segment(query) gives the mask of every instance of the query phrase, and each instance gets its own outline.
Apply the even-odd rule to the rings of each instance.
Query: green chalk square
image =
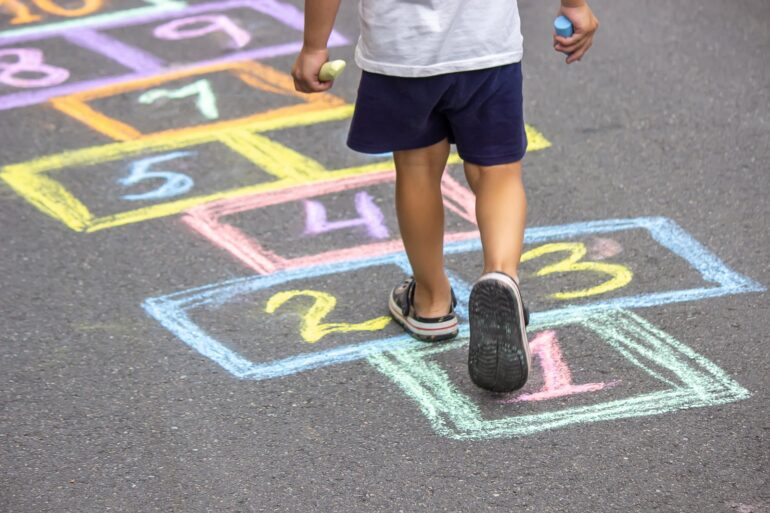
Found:
[[[529,326],[530,332],[576,325],[596,334],[600,340],[618,352],[630,363],[669,388],[665,390],[622,399],[534,414],[522,414],[491,420],[482,418],[480,409],[469,397],[454,386],[445,371],[429,358],[433,355],[458,348],[467,343],[467,331],[459,341],[448,344],[397,350],[368,357],[369,362],[401,388],[411,399],[415,400],[438,434],[457,440],[475,440],[522,436],[576,424],[661,414],[681,409],[719,405],[748,398],[750,393],[733,380],[718,366],[637,315],[625,310],[609,310],[600,312],[575,314]]]

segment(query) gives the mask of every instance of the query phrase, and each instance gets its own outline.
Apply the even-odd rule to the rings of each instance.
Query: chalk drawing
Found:
[[[313,266],[279,271],[265,276],[252,276],[213,284],[147,300],[142,304],[146,312],[182,341],[238,378],[258,380],[280,377],[303,371],[364,358],[383,351],[417,347],[413,339],[405,335],[341,346],[273,361],[259,362],[250,361],[229,348],[226,342],[215,339],[190,319],[188,312],[193,309],[216,306],[220,307],[232,301],[247,300],[249,295],[273,287],[292,288],[292,282],[386,265],[395,265],[405,272],[411,272],[408,262],[403,252],[374,257],[352,258],[344,262],[317,263]],[[533,325],[545,329],[559,325],[560,320],[578,315],[585,315],[616,309],[640,308],[766,290],[762,285],[730,269],[717,257],[671,220],[660,217],[606,220],[545,227],[530,227],[525,232],[525,244],[546,243],[589,235],[600,235],[645,228],[656,242],[677,255],[699,273],[705,285],[687,289],[669,290],[596,300],[577,305],[566,305],[546,311],[534,312],[531,317]],[[451,255],[481,250],[480,240],[475,239],[446,243],[444,253]],[[451,274],[450,280],[460,300],[458,311],[466,312],[465,299],[471,286]]]
[[[38,9],[47,14],[57,16],[70,18],[87,16],[96,12],[104,7],[103,0],[82,0],[82,6],[74,8],[70,7],[66,8],[59,5],[55,2],[51,0],[30,0],[35,4]],[[28,5],[19,0],[0,0],[0,11],[5,11],[14,16],[9,23],[13,25],[18,25],[31,23],[42,19],[41,14],[34,14]]]
[[[394,181],[395,175],[392,170],[340,178],[334,181],[304,185],[268,192],[236,197],[205,204],[188,211],[181,220],[216,246],[225,250],[249,268],[260,274],[268,274],[281,270],[345,261],[352,258],[371,257],[404,251],[400,238],[326,251],[318,254],[288,258],[275,253],[233,225],[224,222],[223,218],[231,215],[285,203],[304,200],[314,197],[341,192]],[[442,182],[442,189],[445,207],[457,213],[470,222],[469,231],[448,233],[444,236],[447,242],[478,238],[474,217],[468,211],[468,201],[474,202],[473,198],[468,196],[469,191],[445,173]]]
[[[543,267],[534,274],[538,276],[545,276],[556,273],[581,272],[590,272],[609,275],[610,279],[603,283],[594,287],[573,291],[556,293],[551,295],[554,299],[567,300],[588,297],[606,293],[624,287],[632,280],[633,274],[628,267],[618,264],[613,264],[585,261],[579,261],[586,255],[587,249],[583,243],[575,242],[560,242],[547,244],[525,252],[521,258],[521,263],[526,262],[551,253],[569,252],[569,256],[562,261]]]
[[[378,239],[388,239],[390,235],[385,222],[384,216],[381,210],[375,203],[371,195],[364,191],[355,194],[355,208],[360,217],[352,219],[339,220],[331,222],[327,220],[327,210],[319,200],[303,200],[306,214],[306,221],[305,234],[314,235],[358,227],[364,227],[371,238]]]
[[[39,15],[33,14],[29,7],[20,0],[0,0],[0,12],[6,12],[13,16],[9,23],[13,25],[31,23],[39,20],[43,17]]]
[[[220,199],[252,193],[276,190],[306,182],[320,182],[360,173],[373,172],[374,168],[361,167],[325,172],[321,165],[251,131],[270,130],[282,125],[296,126],[346,118],[352,114],[352,105],[285,118],[263,120],[210,132],[188,132],[171,137],[155,138],[107,145],[38,158],[25,163],[7,166],[0,170],[0,177],[18,193],[42,212],[59,220],[73,230],[90,232],[122,225],[175,214],[197,205]],[[220,142],[255,164],[255,178],[262,178],[265,173],[276,178],[272,181],[205,194],[102,217],[95,217],[86,206],[50,175],[59,170],[76,167],[89,167],[126,159],[135,159],[147,154],[189,148],[210,142]]]
[[[617,241],[611,238],[595,237],[589,242],[588,253],[588,257],[592,260],[602,260],[614,257],[623,251],[622,245]]]
[[[184,157],[195,155],[197,152],[179,151],[142,159],[131,163],[129,170],[129,175],[118,180],[119,185],[128,186],[134,185],[142,181],[162,179],[164,183],[155,189],[144,193],[123,195],[121,199],[132,201],[155,200],[164,199],[185,194],[194,187],[194,181],[188,176],[179,172],[151,170],[154,165]]]
[[[14,190],[42,212],[57,219],[75,231],[91,232],[180,213],[194,206],[238,196],[276,191],[304,183],[319,184],[353,176],[392,170],[392,160],[339,169],[327,169],[318,162],[257,133],[319,124],[319,138],[326,134],[321,123],[345,120],[352,116],[353,107],[330,95],[324,99],[324,94],[313,95],[313,103],[304,103],[294,106],[298,110],[285,111],[283,116],[258,114],[253,117],[176,130],[144,137],[133,128],[113,120],[95,121],[104,123],[105,131],[115,131],[115,135],[130,140],[126,142],[70,151],[0,168],[0,177]],[[256,175],[263,173],[276,177],[273,181],[200,195],[100,217],[94,216],[84,204],[49,174],[72,167],[96,166],[123,159],[140,157],[144,154],[188,148],[209,142],[219,142],[254,163]],[[535,128],[528,126],[529,151],[539,151],[551,145]],[[96,118],[102,116],[77,99],[71,107],[73,112]],[[292,81],[290,77],[284,75],[275,79]],[[257,63],[249,63],[246,68],[251,69]],[[231,63],[226,69],[234,69]]]
[[[243,48],[251,42],[251,36],[248,32],[241,28],[231,19],[225,15],[207,15],[193,16],[175,20],[159,26],[154,29],[153,33],[156,38],[175,41],[197,38],[214,33],[225,33],[231,40],[231,48],[238,49]]]
[[[229,10],[248,9],[258,14],[270,17],[297,35],[296,41],[281,44],[264,46],[242,51],[235,47],[229,52],[217,52],[217,57],[188,63],[174,63],[173,70],[186,71],[237,62],[248,62],[295,54],[302,48],[303,13],[292,5],[275,0],[226,0],[189,6],[182,9],[171,10],[169,5],[160,3],[153,8],[140,12],[133,12],[131,16],[115,16],[105,17],[88,24],[88,29],[76,24],[59,25],[40,34],[35,31],[28,31],[9,34],[5,33],[0,41],[0,46],[48,40],[65,39],[90,51],[97,52],[130,69],[131,73],[105,77],[99,76],[89,79],[75,79],[63,84],[32,91],[21,91],[0,95],[0,110],[8,109],[38,104],[56,97],[72,95],[112,87],[117,87],[126,82],[133,82],[154,77],[160,71],[171,67],[161,59],[102,32],[106,30],[138,26],[158,22],[163,23],[176,19],[211,14],[220,15]],[[347,45],[350,40],[333,30],[328,43],[329,48]],[[241,35],[233,47],[244,40]],[[99,43],[107,43],[106,47]]]
[[[162,72],[166,67],[165,62],[160,58],[150,53],[123,42],[118,39],[107,34],[85,28],[74,31],[70,31],[63,35],[63,39],[77,46],[103,56],[117,63],[126,68],[140,72]]]
[[[90,128],[116,140],[126,140],[156,137],[172,137],[189,133],[199,133],[236,127],[247,123],[279,119],[345,105],[343,100],[329,93],[311,95],[296,92],[290,76],[266,65],[254,62],[222,64],[161,74],[151,78],[95,89],[79,94],[52,99],[51,103],[55,108],[86,125]],[[142,97],[145,104],[165,95],[178,98],[198,93],[198,107],[208,120],[219,118],[215,97],[207,80],[203,79],[175,91],[153,89],[166,83],[187,78],[193,78],[217,73],[225,73],[234,77],[265,95],[277,95],[295,99],[297,104],[265,110],[239,118],[208,124],[198,124],[187,127],[173,128],[150,134],[142,134],[139,129],[94,109],[87,103],[94,100],[149,89]]]
[[[42,50],[34,48],[12,48],[8,49],[0,49],[0,84],[21,88],[32,88],[49,87],[60,84],[68,80],[70,73],[67,69],[49,65],[44,63]],[[33,78],[28,75],[43,75]]]
[[[21,0],[0,0],[0,4],[9,14],[15,16],[9,23],[13,25],[32,25],[0,31],[0,38],[30,36],[41,37],[48,33],[74,28],[80,28],[121,19],[127,20],[134,16],[145,16],[157,13],[185,8],[186,4],[185,0],[144,0],[139,3],[148,4],[142,7],[136,7],[60,21],[45,23],[35,23],[47,18],[45,12],[36,13]]]
[[[461,440],[478,440],[524,436],[571,425],[662,414],[681,409],[719,405],[748,398],[751,394],[710,361],[637,315],[626,310],[609,310],[602,312],[575,311],[560,317],[549,316],[547,322],[543,320],[533,321],[531,327],[533,331],[579,326],[595,334],[597,340],[624,356],[629,363],[647,373],[652,380],[659,380],[667,389],[620,399],[606,399],[599,393],[595,404],[560,408],[550,411],[532,414],[512,403],[510,416],[496,419],[485,419],[478,405],[452,382],[446,372],[428,358],[438,353],[462,347],[466,340],[425,348],[411,347],[369,356],[369,362],[392,381],[416,403],[436,433],[449,438]],[[467,330],[461,330],[461,336],[467,337]],[[672,377],[660,381],[661,375]]]
[[[530,393],[522,393],[512,398],[501,401],[503,404],[515,402],[530,401],[541,401],[583,393],[594,392],[613,387],[620,383],[620,379],[609,382],[588,383],[577,385],[572,384],[572,377],[570,369],[563,357],[557,339],[556,331],[551,330],[540,333],[529,340],[530,349],[534,357],[533,361],[539,362],[544,377],[544,386],[538,392]]]
[[[378,317],[370,320],[355,324],[338,322],[332,323],[322,323],[323,319],[335,309],[337,301],[335,296],[326,292],[314,290],[290,290],[277,293],[268,300],[264,311],[271,314],[287,302],[295,298],[306,297],[313,299],[313,303],[302,318],[300,334],[307,343],[315,343],[327,335],[334,333],[342,333],[364,331],[378,331],[384,329],[392,320],[389,316]]]
[[[179,99],[196,96],[196,106],[200,113],[208,120],[214,120],[219,118],[216,97],[213,91],[209,80],[202,79],[177,89],[152,89],[142,94],[137,100],[143,104],[151,104],[162,98]]]
[[[104,7],[104,0],[81,0],[82,5],[79,7],[63,7],[52,0],[32,0],[37,7],[48,14],[56,16],[69,18],[87,16],[96,12]]]

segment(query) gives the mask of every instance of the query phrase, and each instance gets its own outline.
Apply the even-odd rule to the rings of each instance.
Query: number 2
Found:
[[[375,318],[364,322],[354,324],[346,323],[324,323],[320,322],[336,307],[336,298],[329,293],[313,290],[292,290],[277,293],[269,299],[265,308],[266,313],[273,313],[288,301],[296,297],[307,297],[312,298],[314,302],[302,318],[301,328],[300,332],[303,339],[307,342],[312,344],[329,334],[337,332],[374,331],[382,330],[392,320],[387,316]]]

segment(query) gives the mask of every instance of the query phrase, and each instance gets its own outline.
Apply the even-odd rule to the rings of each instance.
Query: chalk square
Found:
[[[301,49],[302,43],[300,35],[303,24],[303,12],[293,5],[276,0],[226,0],[185,6],[184,2],[157,0],[153,5],[124,12],[107,13],[91,17],[87,20],[69,20],[48,25],[23,28],[6,31],[0,46],[18,45],[26,47],[38,40],[52,38],[63,38],[95,53],[108,57],[127,68],[133,72],[90,80],[69,81],[57,86],[20,91],[0,96],[0,110],[33,105],[55,98],[112,85],[117,86],[125,82],[149,77],[169,67],[162,59],[109,35],[105,31],[160,21],[177,19],[236,9],[250,9],[269,16],[290,30],[296,31],[298,36],[295,41],[282,44],[273,44],[243,50],[239,49],[208,59],[175,64],[187,68],[204,67],[231,62],[244,62],[295,54]],[[330,48],[349,44],[349,40],[333,29],[328,42]]]
[[[220,58],[224,52],[265,52],[269,50],[276,52],[286,48],[297,47],[301,42],[302,35],[301,28],[303,13],[294,6],[261,0],[246,2],[219,2],[220,8],[204,10],[192,15],[186,13],[160,20],[151,19],[123,27],[117,27],[103,32],[111,37],[126,42],[166,62],[192,62]],[[195,27],[204,27],[211,22],[225,23],[229,32],[216,31],[192,37],[174,37],[177,30],[188,34],[198,32]],[[332,44],[344,41],[335,30],[330,37]],[[159,37],[158,31],[165,33]]]
[[[376,256],[403,251],[403,244],[398,236],[381,241],[330,250],[291,258],[278,254],[234,225],[223,221],[224,217],[285,203],[293,202],[395,181],[395,173],[391,170],[381,172],[356,175],[331,181],[293,187],[266,193],[260,193],[229,198],[197,206],[187,211],[182,218],[183,222],[214,245],[227,251],[247,267],[260,274],[269,274],[283,270],[344,261],[365,256]],[[467,222],[472,229],[461,232],[450,232],[445,234],[445,241],[450,242],[478,238],[474,206],[475,199],[472,192],[464,187],[445,172],[442,184],[445,208]]]
[[[410,268],[403,252],[278,271],[270,275],[246,277],[196,288],[164,296],[149,298],[143,303],[144,310],[184,343],[219,365],[237,378],[259,380],[280,377],[325,366],[356,360],[386,351],[420,347],[414,340],[405,335],[371,340],[309,354],[302,354],[274,361],[254,362],[245,358],[195,324],[188,316],[189,309],[215,305],[221,307],[264,288],[308,278],[341,273],[382,265],[397,265],[409,274]],[[573,305],[532,313],[533,326],[557,325],[563,318],[618,309],[640,308],[765,290],[762,285],[730,269],[715,255],[705,248],[674,222],[664,217],[643,217],[628,219],[616,219],[530,228],[525,233],[525,243],[549,242],[589,234],[600,234],[640,228],[647,230],[656,241],[688,262],[712,286],[656,292],[594,301],[578,305]],[[450,280],[459,300],[458,313],[464,319],[470,285],[450,272]],[[480,250],[480,241],[476,238],[445,244],[445,254],[455,254]]]
[[[392,170],[392,160],[388,159],[364,165],[338,169],[327,169],[318,162],[262,135],[267,132],[283,128],[316,125],[323,131],[323,123],[348,119],[353,113],[353,105],[344,104],[310,111],[296,111],[282,116],[220,124],[210,130],[186,130],[56,154],[0,168],[0,178],[35,207],[76,231],[91,232],[180,213],[197,205],[226,198],[278,190],[303,184],[312,185],[368,174]],[[48,175],[64,169],[80,166],[91,166],[131,157],[139,158],[149,153],[181,149],[212,141],[219,142],[253,162],[258,169],[276,177],[274,181],[161,203],[102,217],[96,216],[62,184]]]
[[[463,330],[461,340],[437,347],[405,348],[369,356],[368,361],[398,386],[408,397],[416,402],[436,433],[456,440],[476,440],[525,436],[570,425],[663,414],[677,410],[718,405],[749,398],[750,393],[727,375],[724,371],[707,359],[637,315],[625,310],[609,310],[602,312],[576,312],[559,318],[549,317],[546,322],[536,321],[529,327],[530,331],[578,326],[593,332],[601,342],[619,353],[632,365],[663,385],[666,389],[639,394],[626,398],[600,401],[592,404],[561,408],[551,411],[532,413],[516,404],[505,405],[516,413],[506,417],[491,419],[484,418],[478,404],[454,385],[446,372],[429,357],[438,353],[458,348],[467,343],[467,325]]]
[[[9,52],[0,59],[1,63],[0,69],[14,68],[8,62],[28,59],[33,62],[38,59],[44,59],[44,64],[52,67],[52,72],[48,74],[36,71],[20,71],[15,73],[5,72],[5,78],[0,81],[0,98],[18,93],[39,90],[58,83],[69,84],[76,77],[89,80],[96,80],[123,72],[124,68],[112,60],[100,55],[95,55],[91,52],[78,46],[59,39],[49,39],[38,42],[33,46],[4,47],[0,41],[0,52]],[[2,3],[0,3],[0,16],[2,13]]]
[[[174,201],[182,201],[196,196],[214,194],[219,191],[244,187],[268,188],[286,178],[272,174],[238,152],[232,151],[218,140],[188,146],[182,149],[167,150],[163,148],[136,156],[95,164],[81,164],[58,171],[55,175],[73,196],[81,199],[95,219],[101,219],[145,208],[150,208]],[[138,168],[150,173],[149,177],[136,179]],[[158,173],[154,178],[152,172]]]
[[[77,120],[94,130],[118,141],[125,141],[143,138],[163,137],[196,134],[236,127],[242,125],[269,121],[339,107],[345,105],[345,101],[328,93],[308,94],[296,92],[294,88],[293,79],[288,75],[261,63],[246,61],[248,62],[226,63],[170,72],[151,77],[52,99],[51,103],[56,109]],[[158,88],[169,82],[206,76],[220,72],[230,73],[255,90],[265,94],[277,95],[295,100],[297,104],[275,108],[234,119],[184,127],[170,128],[145,135],[137,128],[94,109],[88,102],[128,93]],[[148,109],[153,107],[138,105]]]
[[[284,188],[306,183],[318,182],[388,169],[392,166],[385,163],[374,166],[347,169],[330,172],[313,161],[259,135],[258,132],[285,126],[297,126],[347,118],[352,111],[352,104],[291,114],[286,116],[233,124],[206,131],[191,131],[98,146],[42,157],[29,161],[0,168],[0,177],[19,194],[42,212],[60,221],[74,231],[91,232],[179,213],[196,205],[229,197]],[[274,181],[171,201],[100,217],[95,215],[61,183],[49,175],[67,168],[92,166],[132,157],[139,158],[150,153],[182,149],[213,141],[219,142],[248,159],[260,170],[276,177]]]
[[[0,37],[5,38],[35,33],[37,35],[63,27],[80,27],[92,25],[106,20],[118,18],[129,19],[133,16],[148,15],[164,11],[183,8],[187,3],[183,0],[138,0],[131,7],[120,9],[110,9],[106,6],[99,8],[85,6],[75,10],[76,17],[69,11],[67,18],[44,12],[37,13],[34,8],[27,8],[22,5],[14,9],[9,7],[7,26],[0,22]]]

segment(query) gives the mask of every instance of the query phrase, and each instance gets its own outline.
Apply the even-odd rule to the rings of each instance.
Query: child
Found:
[[[476,385],[500,393],[522,388],[529,374],[530,356],[526,332],[527,316],[518,285],[518,266],[522,250],[526,210],[521,163],[527,146],[522,109],[522,39],[516,0],[359,0],[361,34],[355,52],[356,62],[363,70],[347,145],[363,153],[393,152],[396,170],[396,209],[402,238],[414,275],[393,289],[388,300],[391,314],[413,337],[428,341],[446,340],[457,336],[456,300],[444,270],[443,251],[444,214],[440,183],[452,142],[463,160],[466,178],[476,197],[476,212],[483,250],[484,272],[474,285],[469,300],[469,373]],[[319,68],[328,60],[327,43],[341,0],[306,0],[304,44],[292,71],[297,91],[312,93],[328,90],[332,83],[318,81]],[[554,49],[567,54],[566,63],[579,61],[591,45],[598,23],[585,0],[561,0],[560,13],[573,21],[574,35],[568,38],[554,36]]]

